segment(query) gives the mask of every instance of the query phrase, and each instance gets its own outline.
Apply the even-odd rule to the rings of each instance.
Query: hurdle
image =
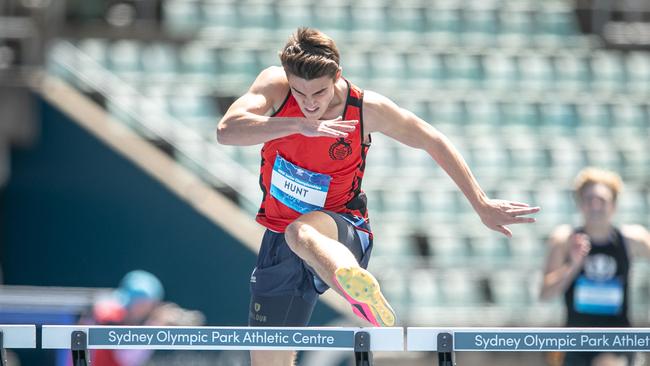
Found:
[[[6,348],[36,348],[36,329],[35,325],[0,325],[0,365],[6,366],[7,364]]]
[[[404,351],[404,327],[373,328],[319,327],[172,327],[138,326],[78,326],[42,325],[42,349],[71,349],[74,366],[86,366],[90,364],[89,349],[141,349],[164,350],[311,350],[354,351],[356,366],[372,366],[372,351]]]
[[[443,366],[455,366],[454,351],[472,351],[491,352],[498,351],[521,352],[549,352],[554,351],[577,352],[650,352],[650,328],[475,328],[441,328],[407,327],[407,351],[435,351],[438,355],[438,365]]]

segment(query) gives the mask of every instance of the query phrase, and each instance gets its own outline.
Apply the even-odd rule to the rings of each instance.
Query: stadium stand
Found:
[[[222,101],[242,93],[262,68],[279,63],[277,52],[296,25],[314,25],[334,37],[340,45],[344,73],[351,81],[389,96],[447,134],[464,155],[484,188],[492,195],[528,201],[543,208],[534,227],[515,227],[512,241],[486,231],[448,177],[426,155],[381,136],[373,136],[365,183],[377,245],[371,265],[404,323],[411,325],[560,325],[560,303],[542,304],[537,299],[547,235],[558,223],[577,223],[570,186],[572,177],[586,164],[618,170],[628,185],[620,201],[619,220],[650,224],[650,51],[622,51],[605,48],[595,36],[582,34],[571,1],[494,0],[378,1],[167,0],[162,2],[163,25],[167,31],[190,39],[182,42],[97,38],[62,40],[52,46],[48,68],[82,90],[102,88],[108,110],[154,140],[164,140],[172,146],[173,154],[202,175],[234,187],[240,204],[253,215],[260,195],[255,179],[240,179],[238,174],[256,175],[259,167],[259,147],[232,147],[216,145],[214,127],[226,107]],[[648,324],[648,266],[637,267],[634,277],[633,319]]]

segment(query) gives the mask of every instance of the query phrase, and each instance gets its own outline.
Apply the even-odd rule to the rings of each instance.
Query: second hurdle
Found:
[[[408,327],[407,332],[407,351],[434,351],[438,353],[438,361],[441,366],[455,366],[454,351],[469,351],[492,352],[498,351],[519,352],[549,352],[553,351],[574,352],[650,352],[650,329],[646,328],[436,328]]]

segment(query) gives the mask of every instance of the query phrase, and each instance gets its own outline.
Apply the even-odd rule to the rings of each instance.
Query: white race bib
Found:
[[[309,212],[320,209],[324,207],[331,179],[328,175],[309,171],[287,161],[278,154],[276,157],[272,172],[270,192],[272,196],[287,206],[303,214]]]

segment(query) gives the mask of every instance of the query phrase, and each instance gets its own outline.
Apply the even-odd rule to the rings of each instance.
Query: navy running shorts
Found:
[[[253,326],[307,326],[319,295],[326,291],[328,287],[302,259],[292,252],[285,240],[284,234],[266,230],[262,242],[256,265],[251,275],[250,284],[251,296],[248,325]],[[338,230],[338,241],[348,247],[363,268],[367,268],[372,248],[372,238],[369,225],[363,219],[352,215],[340,214],[328,211],[321,211],[332,217],[336,223]]]

